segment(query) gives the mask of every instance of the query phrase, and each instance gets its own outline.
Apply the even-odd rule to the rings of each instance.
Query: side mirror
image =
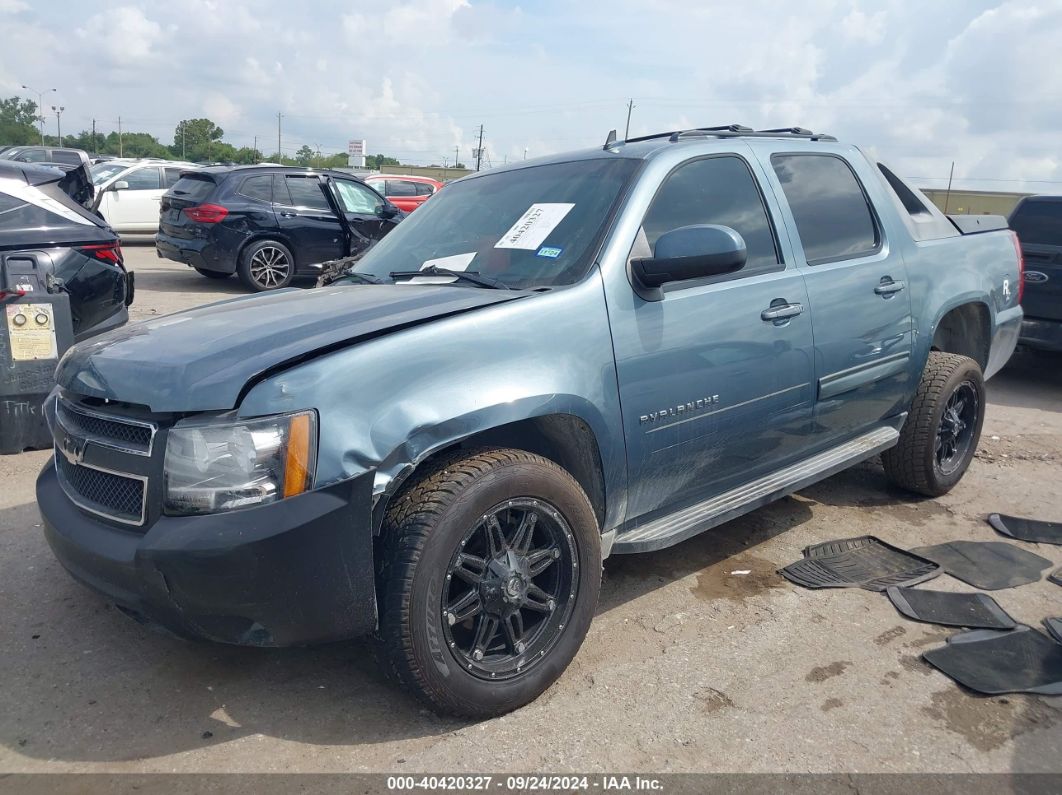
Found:
[[[127,190],[129,187],[128,182],[124,180],[119,180],[111,185],[111,190],[116,191]]]
[[[386,203],[381,205],[377,212],[378,216],[384,219],[391,219],[398,215],[400,211],[394,204]]]
[[[745,265],[747,258],[746,244],[740,234],[732,228],[718,225],[702,224],[682,227],[668,231],[658,238],[653,257],[632,259],[631,267],[638,292],[648,300],[660,300],[662,293],[660,289],[664,284],[725,274],[739,270]]]

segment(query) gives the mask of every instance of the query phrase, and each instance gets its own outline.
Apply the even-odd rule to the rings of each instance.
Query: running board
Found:
[[[870,458],[893,446],[898,441],[899,433],[894,427],[880,427],[848,442],[709,499],[654,520],[628,531],[617,534],[611,551],[615,554],[626,554],[663,549],[753,510]]]

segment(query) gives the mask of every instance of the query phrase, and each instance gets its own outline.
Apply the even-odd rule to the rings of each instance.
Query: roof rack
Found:
[[[666,138],[673,143],[687,138],[706,137],[729,138],[733,137],[796,138],[813,141],[837,141],[835,137],[826,134],[816,133],[801,127],[793,127],[758,130],[739,124],[726,125],[665,132],[632,138],[622,141],[615,141],[614,132],[610,133],[605,145],[606,149],[626,143],[632,143]]]

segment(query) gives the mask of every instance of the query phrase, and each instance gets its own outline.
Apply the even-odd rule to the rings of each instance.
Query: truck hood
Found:
[[[291,289],[230,300],[127,326],[71,348],[58,365],[55,378],[60,386],[78,394],[143,405],[160,413],[234,409],[245,385],[263,374],[359,340],[470,310],[527,296],[524,292],[435,285],[342,285],[312,290]]]

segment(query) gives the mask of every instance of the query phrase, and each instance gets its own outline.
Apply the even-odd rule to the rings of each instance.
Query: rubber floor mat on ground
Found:
[[[936,562],[950,575],[975,587],[985,590],[997,590],[1039,581],[1043,570],[1051,565],[1051,561],[1011,544],[1003,542],[980,542],[959,540],[940,544],[916,548],[912,552]]]
[[[1034,543],[1044,543],[1062,545],[1062,522],[1052,522],[1028,519],[997,514],[990,514],[987,518],[988,523],[998,532],[1014,539]]]
[[[1058,643],[1062,644],[1062,617],[1043,618],[1044,625],[1048,632]]]
[[[1062,586],[1062,566],[1060,568],[1048,576],[1048,580],[1058,585]]]
[[[901,614],[915,621],[957,627],[993,629],[1010,629],[1018,625],[991,597],[982,593],[956,593],[909,588],[889,587],[887,591],[888,598]]]
[[[938,564],[888,544],[872,536],[862,536],[809,546],[803,550],[804,559],[788,565],[780,570],[781,574],[795,584],[808,588],[860,587],[872,591],[883,591],[890,586],[914,585],[937,576],[941,572]]]
[[[925,651],[922,656],[925,660],[951,678],[967,688],[986,695],[996,695],[1008,693],[1028,693],[1044,695],[1062,695],[1062,646],[1041,633],[1027,626],[1021,625],[1010,631],[977,630],[952,635],[945,646]]]

